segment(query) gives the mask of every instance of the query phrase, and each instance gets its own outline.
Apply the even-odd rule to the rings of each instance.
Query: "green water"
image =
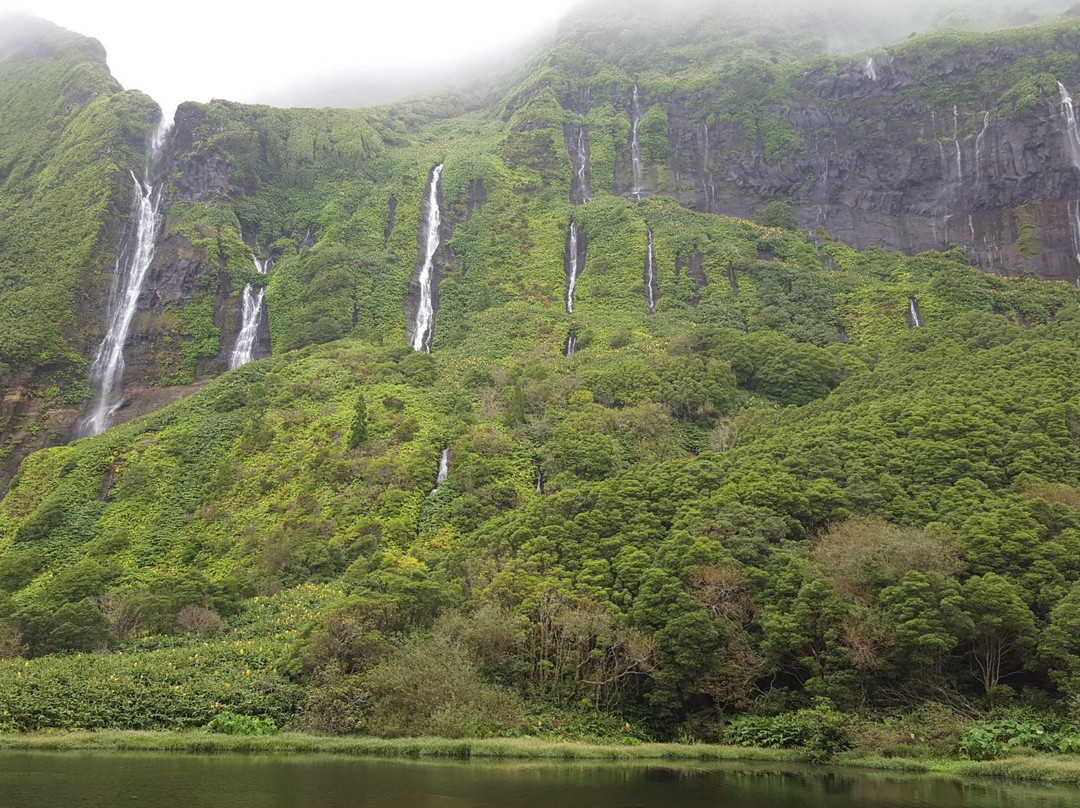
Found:
[[[671,765],[534,762],[521,763],[413,762],[315,757],[266,757],[135,754],[2,752],[0,756],[0,805],[4,808],[89,808],[127,806],[158,808],[424,808],[840,808],[977,807],[1080,808],[1080,789],[1026,786],[936,778],[808,769],[704,764]]]

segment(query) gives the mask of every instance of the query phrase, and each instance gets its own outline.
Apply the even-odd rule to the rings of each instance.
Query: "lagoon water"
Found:
[[[765,765],[560,762],[420,762],[321,757],[217,756],[126,753],[49,753],[1,752],[0,757],[0,806],[7,808],[113,808],[130,805],[157,808],[589,808],[977,808],[1080,808],[1080,789],[884,774]]]

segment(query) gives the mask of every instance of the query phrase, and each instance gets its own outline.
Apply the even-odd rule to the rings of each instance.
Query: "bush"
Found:
[[[1042,723],[1012,719],[1002,719],[997,721],[974,724],[963,733],[957,750],[961,756],[971,760],[992,760],[1020,750],[1032,750],[1040,752],[1059,752],[1072,753],[1080,750],[1080,736],[1070,726],[1057,731],[1047,730]]]
[[[189,603],[181,608],[176,621],[176,627],[179,632],[204,636],[213,636],[221,633],[225,628],[225,621],[213,610]]]
[[[205,727],[209,731],[223,734],[256,736],[276,734],[277,730],[276,722],[271,718],[265,718],[243,715],[231,712],[223,712],[214,717]]]
[[[724,730],[724,742],[735,745],[780,748],[795,748],[804,750],[812,760],[826,760],[841,751],[851,748],[852,718],[836,710],[827,702],[820,702],[813,707],[773,717],[743,716],[732,720]]]
[[[367,673],[364,680],[372,701],[370,729],[375,733],[386,736],[419,736],[432,735],[451,738],[486,735],[524,725],[524,709],[519,697],[510,690],[482,682],[474,663],[463,648],[442,638],[427,638],[409,643]]]

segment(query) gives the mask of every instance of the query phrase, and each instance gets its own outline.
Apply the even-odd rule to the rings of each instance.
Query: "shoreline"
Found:
[[[598,744],[518,738],[463,739],[423,738],[387,739],[351,736],[325,736],[288,732],[259,736],[238,736],[199,731],[106,731],[89,731],[0,734],[0,751],[85,752],[152,752],[194,754],[300,755],[332,755],[370,758],[497,761],[504,760],[558,761],[775,763],[810,767],[821,770],[842,768],[910,775],[934,775],[1060,785],[1080,785],[1080,758],[1045,755],[1027,755],[987,761],[973,761],[941,758],[927,759],[887,758],[857,749],[843,753],[827,763],[813,763],[796,750],[697,744]]]

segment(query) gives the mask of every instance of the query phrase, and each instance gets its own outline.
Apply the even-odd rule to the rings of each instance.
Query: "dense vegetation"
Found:
[[[728,81],[729,92],[694,114],[734,116],[779,154],[797,148],[766,103],[793,72],[671,46],[652,67],[632,64],[613,44],[576,30],[498,108],[469,110],[461,99],[410,102],[370,111],[278,110],[220,102],[183,105],[170,158],[175,173],[165,235],[219,269],[181,313],[186,342],[165,381],[191,381],[196,361],[220,349],[211,296],[265,280],[250,268],[250,251],[273,257],[266,299],[274,355],[226,374],[182,402],[90,438],[28,456],[0,507],[0,729],[201,727],[242,734],[286,727],[323,732],[716,740],[759,746],[800,746],[824,757],[857,742],[891,754],[993,757],[1018,746],[1077,752],[1080,706],[1080,291],[1063,284],[993,277],[970,268],[959,249],[904,257],[795,231],[790,204],[773,201],[758,223],[690,212],[662,193],[636,201],[614,193],[629,184],[627,95],[638,81],[646,100],[683,62],[708,65],[694,81]],[[441,163],[446,249],[432,355],[408,349],[403,304],[416,268],[421,205],[432,166]],[[18,253],[15,239],[63,158],[44,143],[36,155],[0,140],[0,262]],[[75,138],[80,151],[99,144],[86,176],[117,178],[106,134],[139,144],[155,114],[147,99],[106,88],[81,114],[104,128]],[[572,207],[564,127],[590,126],[592,202]],[[668,111],[646,103],[637,126],[646,172],[662,192]],[[564,311],[564,253],[572,220],[589,245],[572,316]],[[209,164],[228,166],[226,188],[190,190],[186,176]],[[657,270],[657,313],[647,315],[644,271],[651,237]],[[73,282],[89,259],[64,255],[50,283]],[[9,365],[60,347],[59,336],[40,335]],[[10,271],[28,295],[51,288],[23,273],[21,260]],[[450,475],[435,486],[442,449],[450,449]],[[744,80],[751,72],[773,88],[761,96]],[[65,61],[29,61],[45,75]],[[63,328],[39,316],[33,327]]]

